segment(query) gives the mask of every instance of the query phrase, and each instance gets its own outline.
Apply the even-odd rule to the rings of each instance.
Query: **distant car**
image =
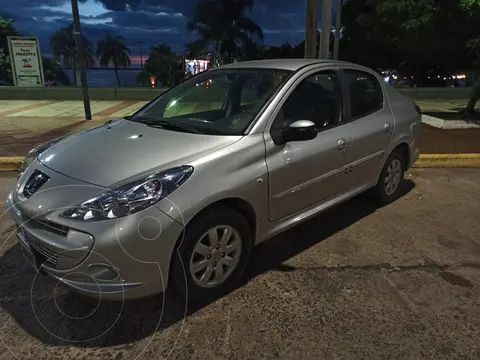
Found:
[[[12,86],[12,84],[4,80],[0,80],[0,86]]]
[[[169,283],[194,298],[225,290],[239,278],[247,263],[252,247],[364,191],[372,189],[382,203],[392,202],[398,197],[404,173],[419,156],[420,110],[411,99],[403,96],[370,69],[349,63],[299,59],[244,62],[231,64],[200,73],[162,94],[131,116],[73,135],[47,143],[31,151],[25,160],[17,186],[7,199],[10,212],[18,226],[18,238],[26,256],[33,265],[79,293],[114,300],[140,297],[163,292]]]

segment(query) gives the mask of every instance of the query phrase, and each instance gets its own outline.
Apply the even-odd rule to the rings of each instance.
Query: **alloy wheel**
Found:
[[[198,286],[205,288],[211,288],[216,287],[225,282],[235,270],[240,261],[242,250],[242,240],[238,231],[231,226],[227,225],[221,225],[210,229],[198,240],[191,255],[189,268],[191,277]]]
[[[384,184],[384,188],[386,195],[390,196],[394,194],[397,190],[400,184],[402,175],[402,165],[399,159],[393,159],[389,166],[388,166],[385,178]]]

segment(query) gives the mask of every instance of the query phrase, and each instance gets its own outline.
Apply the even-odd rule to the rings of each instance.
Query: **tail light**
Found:
[[[416,104],[415,103],[415,108],[418,114],[421,115],[422,115],[420,107]]]

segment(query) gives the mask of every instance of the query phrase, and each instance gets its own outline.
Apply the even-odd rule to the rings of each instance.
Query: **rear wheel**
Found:
[[[379,180],[375,189],[376,196],[381,203],[386,204],[390,203],[396,200],[399,196],[400,191],[405,172],[405,159],[400,151],[394,151],[387,160],[382,170]]]
[[[241,275],[248,261],[251,247],[251,234],[248,222],[243,216],[233,209],[222,206],[217,206],[201,214],[186,227],[185,235],[178,248],[178,253],[174,253],[173,272],[174,287],[181,293],[187,293],[189,298],[201,298],[227,291]]]

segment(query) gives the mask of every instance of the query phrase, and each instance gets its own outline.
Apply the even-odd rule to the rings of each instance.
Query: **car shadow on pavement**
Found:
[[[20,246],[16,244],[6,251],[0,259],[0,306],[15,320],[14,329],[18,325],[29,335],[50,346],[100,347],[102,348],[131,343],[154,335],[157,331],[168,328],[209,305],[220,297],[200,301],[192,301],[185,307],[185,299],[171,293],[142,299],[122,302],[108,302],[85,298],[56,285],[55,281],[48,277],[36,274],[25,261]],[[375,212],[379,207],[368,198],[367,194],[363,194],[261,244],[253,250],[251,260],[241,280],[233,290],[245,285],[252,279],[269,271],[289,271],[295,269],[282,263],[326,239],[334,234]],[[402,186],[402,197],[410,192],[416,185],[407,179]],[[3,233],[3,239],[10,235],[15,229],[13,225]],[[225,292],[220,298],[229,294]]]

